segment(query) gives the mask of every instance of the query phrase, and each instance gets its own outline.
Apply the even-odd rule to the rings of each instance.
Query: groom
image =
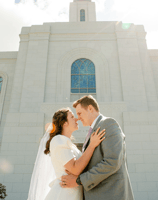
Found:
[[[90,140],[90,135],[97,130],[98,127],[100,127],[100,131],[104,129],[106,130],[105,138],[97,148],[96,148],[90,161],[86,168],[78,177],[71,174],[64,176],[62,176],[60,185],[64,188],[70,188],[75,187],[79,185],[83,185],[84,191],[85,200],[134,200],[134,198],[128,173],[127,168],[126,157],[125,140],[125,136],[122,131],[118,123],[112,118],[108,118],[104,116],[99,113],[99,107],[97,101],[90,95],[88,96],[84,96],[72,104],[76,111],[78,118],[82,122],[83,126],[90,126],[90,129],[88,133],[82,150],[85,151],[89,144]]]

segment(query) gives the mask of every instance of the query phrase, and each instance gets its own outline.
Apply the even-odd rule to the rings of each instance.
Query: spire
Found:
[[[69,21],[72,22],[81,22],[96,21],[96,17],[95,2],[93,2],[90,0],[73,0],[72,4],[71,2],[70,4],[70,8]]]

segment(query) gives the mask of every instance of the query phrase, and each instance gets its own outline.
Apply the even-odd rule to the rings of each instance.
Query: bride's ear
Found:
[[[63,127],[66,127],[68,124],[68,122],[65,122],[63,125]]]

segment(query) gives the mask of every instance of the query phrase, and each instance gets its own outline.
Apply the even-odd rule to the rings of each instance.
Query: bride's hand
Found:
[[[99,132],[100,128],[99,128],[95,131],[97,132],[92,133],[90,140],[90,146],[93,146],[91,147],[95,148],[106,138],[102,136],[104,136],[106,132],[105,133],[105,129],[103,129],[103,130]]]

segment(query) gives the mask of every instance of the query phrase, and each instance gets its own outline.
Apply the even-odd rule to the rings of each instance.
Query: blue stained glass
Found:
[[[91,62],[90,60],[86,60],[84,63],[88,70],[88,67]]]
[[[88,88],[95,88],[96,87],[95,82],[95,75],[88,75]]]
[[[87,75],[83,75],[81,76],[80,77],[80,88],[87,88],[88,86],[88,76]]]
[[[80,11],[80,21],[85,21],[85,10],[83,9],[81,10]]]
[[[0,77],[0,82],[4,80],[2,79],[4,78]]]
[[[80,89],[80,93],[87,93],[87,89]]]
[[[79,93],[79,89],[71,89],[71,92],[74,93]]]
[[[88,89],[88,93],[96,93],[96,89]]]
[[[71,87],[74,88],[79,88],[79,77],[81,76],[77,75],[72,75],[71,80]]]
[[[80,70],[80,74],[88,74],[87,66],[86,68],[85,66],[85,62],[81,65]]]
[[[81,62],[84,62],[86,59],[83,58],[79,60],[83,61]]]
[[[79,67],[80,67],[82,63],[81,60],[77,60],[76,62],[75,60],[76,65]]]
[[[96,89],[95,74],[95,68],[94,64],[90,60],[83,58],[78,60],[77,60],[72,64],[71,71],[71,93],[96,93]]]
[[[95,74],[95,68],[93,63],[91,63],[88,67],[88,74]]]
[[[71,69],[71,74],[79,74],[79,68],[74,62]]]
[[[0,90],[1,92],[2,85],[2,81],[0,84]]]

